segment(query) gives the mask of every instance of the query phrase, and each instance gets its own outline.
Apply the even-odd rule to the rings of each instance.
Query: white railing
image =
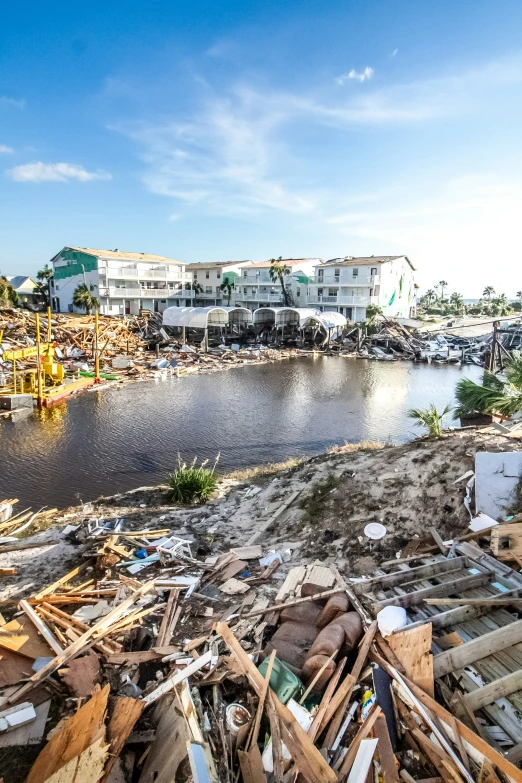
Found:
[[[359,275],[354,277],[353,275],[339,276],[329,274],[322,277],[317,275],[316,275],[309,278],[309,284],[313,284],[329,286],[333,285],[350,286],[369,286],[378,285],[380,282],[380,275]]]
[[[248,301],[258,301],[278,303],[282,301],[282,293],[270,293],[259,291],[253,293],[251,292],[246,294],[242,292],[241,288],[236,288],[235,293],[235,298],[239,300]]]
[[[178,298],[194,298],[194,290],[179,289],[175,290],[164,288],[116,287],[100,287],[100,296],[114,298],[131,298],[135,299],[142,298],[155,298],[166,299],[175,297]]]
[[[326,304],[351,305],[363,305],[378,304],[378,297],[362,296],[321,296],[314,293],[308,293],[307,303],[310,305],[315,304],[321,304],[328,303]]]
[[[164,266],[160,266],[152,269],[140,269],[135,266],[109,266],[100,264],[98,270],[100,275],[104,275],[109,278],[138,279],[156,279],[186,281],[192,281],[192,274],[184,272],[169,270]]]
[[[254,275],[250,275],[246,277],[243,276],[238,279],[235,286],[249,285],[260,286],[270,286],[275,284],[279,281],[274,282],[268,275],[265,275],[258,277]],[[284,280],[286,284],[290,284],[292,277],[290,276],[285,276]]]

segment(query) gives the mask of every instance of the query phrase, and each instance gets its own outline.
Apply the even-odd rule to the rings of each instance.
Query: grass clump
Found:
[[[357,443],[352,443],[346,442],[343,444],[335,444],[327,448],[326,454],[345,454],[354,453],[359,451],[372,450],[377,450],[385,448],[385,444],[377,441],[364,441],[364,440]]]
[[[319,517],[324,507],[324,503],[327,497],[333,490],[337,488],[339,484],[339,479],[333,473],[329,473],[325,479],[317,482],[313,485],[311,491],[300,503],[300,508],[306,512],[306,521],[311,522]]]
[[[305,458],[289,458],[287,460],[275,463],[268,463],[256,466],[238,469],[227,474],[222,478],[232,481],[246,482],[265,477],[270,477],[281,472],[297,467],[305,462]]]
[[[440,437],[442,433],[442,420],[451,410],[451,406],[447,405],[444,408],[440,413],[432,402],[426,410],[418,409],[412,409],[408,412],[410,417],[415,420],[418,426],[424,426],[428,429],[429,435],[432,438]]]
[[[219,454],[212,467],[207,467],[208,460],[203,461],[200,466],[197,466],[197,457],[189,464],[183,462],[178,454],[178,466],[168,477],[167,481],[169,488],[169,499],[176,503],[187,505],[207,502],[217,490],[219,477],[216,473],[216,466],[219,459]]]

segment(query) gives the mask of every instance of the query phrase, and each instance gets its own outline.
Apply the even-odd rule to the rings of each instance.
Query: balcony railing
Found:
[[[380,275],[362,275],[354,276],[350,275],[342,276],[344,275],[337,276],[330,274],[322,276],[324,277],[316,275],[309,278],[309,284],[325,285],[356,286],[372,286],[380,284]]]
[[[239,286],[247,285],[254,286],[262,285],[267,286],[274,285],[274,281],[272,281],[268,275],[259,276],[253,275],[249,275],[246,277],[243,276],[238,279],[237,284]],[[284,280],[286,284],[291,283],[291,276],[285,276]]]
[[[358,305],[366,306],[378,303],[378,297],[362,296],[336,296],[318,295],[314,293],[308,293],[307,303],[310,305],[317,304],[330,304],[345,305],[349,306]]]
[[[244,293],[241,288],[236,288],[235,293],[235,298],[240,301],[258,301],[278,303],[282,301],[282,293],[271,293],[259,291]]]
[[[100,274],[111,278],[136,280],[137,279],[157,279],[187,281],[192,281],[192,274],[185,272],[168,270],[164,265],[153,269],[139,269],[138,267],[129,265],[125,266],[109,266],[100,264],[98,270]]]
[[[177,298],[194,298],[194,290],[178,289],[174,290],[166,288],[123,287],[100,287],[100,296],[104,297],[117,298],[139,299],[148,298],[158,298],[162,299]]]

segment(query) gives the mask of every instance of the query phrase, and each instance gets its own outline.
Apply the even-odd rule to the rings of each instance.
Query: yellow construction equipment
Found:
[[[38,392],[38,369],[29,369],[24,371],[18,380],[16,369],[16,361],[40,356],[40,363],[42,382],[42,387],[57,386],[64,382],[65,371],[63,366],[55,361],[55,351],[53,343],[41,343],[40,348],[36,345],[18,349],[5,350],[2,356],[2,361],[8,361],[13,362],[13,381],[15,393],[26,393],[33,394]]]

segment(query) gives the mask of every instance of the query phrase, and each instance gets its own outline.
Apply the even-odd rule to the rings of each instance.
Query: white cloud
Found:
[[[0,154],[12,154],[14,151],[14,149],[6,145],[2,144],[0,144]]]
[[[392,51],[390,56],[393,57],[394,57],[398,54],[399,50],[398,48],[397,48]]]
[[[6,172],[9,177],[15,181],[20,182],[41,182],[45,181],[66,182],[72,180],[83,182],[95,180],[106,180],[111,179],[111,174],[102,171],[90,172],[81,166],[67,163],[59,163],[47,164],[39,162],[17,166],[11,169]]]
[[[8,96],[0,96],[0,105],[11,106],[21,109],[25,108],[25,99],[14,99]]]
[[[366,66],[362,72],[359,72],[354,69],[350,70],[348,73],[340,75],[335,81],[340,85],[344,85],[347,81],[352,80],[363,82],[372,79],[375,72],[373,68]]]

